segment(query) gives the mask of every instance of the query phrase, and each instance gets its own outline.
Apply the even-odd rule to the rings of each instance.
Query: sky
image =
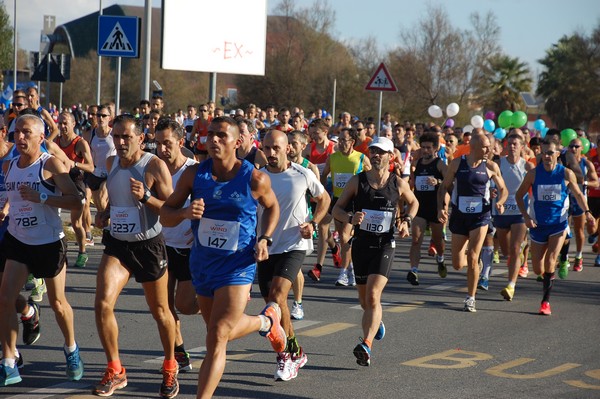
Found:
[[[400,46],[400,30],[410,29],[427,16],[427,6],[443,6],[454,26],[467,29],[471,28],[469,17],[474,11],[483,15],[489,11],[493,12],[501,29],[500,45],[505,53],[528,63],[535,77],[542,71],[537,60],[544,57],[546,51],[564,35],[569,35],[577,31],[589,35],[595,27],[600,25],[600,0],[366,0],[326,0],[335,13],[336,22],[332,32],[334,38],[350,42],[371,36],[376,38],[380,50],[385,51]],[[14,2],[17,1],[17,15],[19,47],[32,51],[39,51],[39,42],[44,15],[55,15],[57,26],[98,10],[99,0],[1,0],[5,6],[12,22]],[[114,4],[144,6],[144,0],[101,0],[104,8]],[[316,0],[292,0],[297,8],[311,7]],[[273,14],[280,0],[268,0],[269,14]],[[153,7],[160,7],[161,1],[153,0]]]

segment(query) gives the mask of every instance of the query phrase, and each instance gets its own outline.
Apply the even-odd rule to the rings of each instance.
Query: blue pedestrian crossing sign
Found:
[[[139,57],[139,47],[140,25],[138,17],[120,16],[109,16],[99,15],[98,32],[98,40],[97,55],[107,57],[122,57],[135,58]]]

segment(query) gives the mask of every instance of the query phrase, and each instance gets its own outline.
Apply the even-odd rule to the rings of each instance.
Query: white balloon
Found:
[[[443,116],[443,112],[441,108],[439,106],[435,105],[431,105],[428,109],[428,112],[431,117],[436,118],[440,118]]]
[[[470,133],[473,131],[474,127],[471,125],[469,124],[463,127],[463,132]]]
[[[456,103],[449,103],[446,109],[446,113],[448,117],[453,117],[459,113],[459,105]]]
[[[471,125],[475,128],[482,128],[484,124],[484,120],[481,116],[477,115],[476,115],[471,118]]]

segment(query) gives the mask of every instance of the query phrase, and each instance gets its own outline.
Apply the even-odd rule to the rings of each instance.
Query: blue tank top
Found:
[[[193,183],[192,199],[204,198],[205,208],[203,216],[200,220],[192,220],[192,230],[194,234],[194,243],[192,250],[190,266],[194,268],[200,268],[203,272],[212,276],[228,274],[237,269],[245,268],[255,263],[254,252],[254,247],[256,240],[257,211],[258,201],[252,197],[250,184],[254,165],[244,159],[237,174],[232,180],[224,182],[216,182],[212,176],[213,160],[209,158],[198,166],[198,170]]]
[[[536,173],[530,198],[530,217],[535,221],[538,226],[546,226],[558,224],[567,220],[568,216],[569,202],[567,186],[565,180],[565,167],[559,164],[550,172],[546,171],[541,163],[536,168]]]
[[[452,205],[462,213],[469,214],[481,214],[489,211],[491,207],[490,202],[490,180],[487,170],[487,164],[485,158],[476,168],[471,168],[468,163],[465,155],[463,155],[456,173],[452,195]]]

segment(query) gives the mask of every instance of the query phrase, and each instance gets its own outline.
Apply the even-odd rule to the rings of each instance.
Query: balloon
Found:
[[[452,128],[455,124],[455,122],[452,118],[448,118],[445,123],[445,126]]]
[[[494,132],[495,128],[495,124],[493,120],[489,119],[486,119],[483,126],[486,131],[492,133],[490,132]]]
[[[494,133],[494,137],[497,139],[502,140],[506,135],[506,130],[502,128],[498,127],[500,128],[495,129]]]
[[[526,113],[522,111],[516,111],[512,116],[511,120],[512,122],[512,126],[515,128],[519,128],[523,126],[527,123],[528,118]]]
[[[582,154],[587,154],[590,149],[590,141],[585,137],[581,137],[580,140],[582,144]]]
[[[471,118],[471,125],[475,128],[482,128],[484,124],[484,121],[482,117],[478,115],[476,115]]]
[[[455,103],[449,103],[446,109],[446,113],[448,117],[452,117],[458,114],[459,112],[459,105]]]
[[[545,121],[542,119],[537,119],[534,123],[534,128],[539,131],[542,131],[546,126]]]
[[[577,133],[572,129],[568,128],[561,131],[561,140],[563,147],[567,147],[573,139],[577,138]]]
[[[431,117],[435,118],[439,118],[443,116],[443,112],[441,108],[439,106],[435,105],[431,105],[428,109],[428,112]]]
[[[492,111],[487,111],[484,116],[485,116],[485,120],[486,119],[494,120],[496,116],[494,112]]]
[[[498,120],[498,125],[503,128],[508,128],[511,126],[513,113],[509,110],[505,110],[499,115]]]
[[[471,133],[473,131],[474,127],[472,125],[468,124],[463,127],[463,132],[467,133]]]
[[[541,132],[541,137],[542,139],[545,138],[546,134],[547,133],[549,129],[548,127],[543,127],[545,128],[542,128],[540,132]]]

